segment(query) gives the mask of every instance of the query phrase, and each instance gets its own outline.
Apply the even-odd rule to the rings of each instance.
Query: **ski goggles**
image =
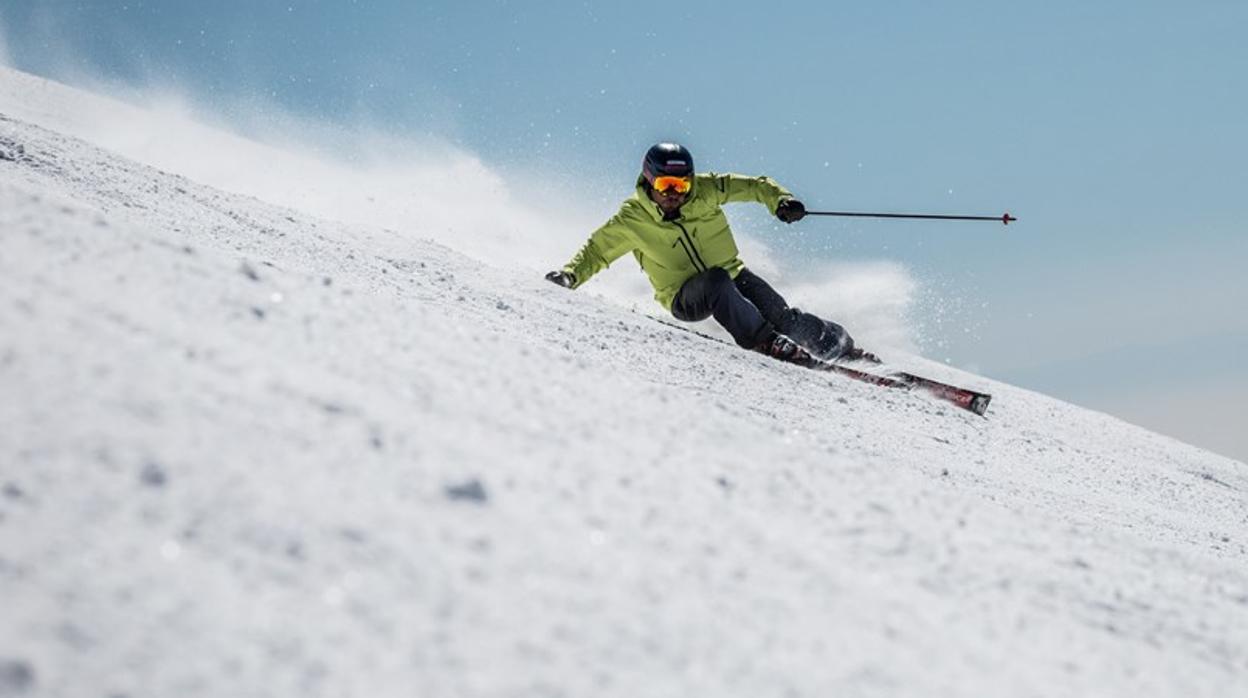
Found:
[[[665,192],[670,189],[674,189],[678,193],[686,193],[691,189],[692,181],[690,177],[664,176],[659,176],[654,179],[651,184],[654,189],[659,192]]]

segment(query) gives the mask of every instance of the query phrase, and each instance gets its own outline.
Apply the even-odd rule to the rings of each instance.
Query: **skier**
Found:
[[[655,299],[681,321],[695,322],[712,316],[731,334],[737,344],[784,361],[810,366],[812,357],[824,361],[862,357],[843,327],[790,306],[768,283],[744,266],[722,207],[724,203],[750,201],[761,203],[786,224],[801,220],[806,213],[803,203],[772,179],[731,174],[696,174],[690,151],[676,143],[658,143],[646,152],[634,194],[622,204],[618,212],[595,232],[566,266],[545,275],[547,280],[570,289],[577,288],[624,254],[632,251],[655,290]]]

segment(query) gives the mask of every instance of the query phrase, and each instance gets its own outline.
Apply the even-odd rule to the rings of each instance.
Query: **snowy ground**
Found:
[[[1087,410],[905,355],[888,356],[899,366],[995,394],[986,420],[927,399],[804,371],[667,327],[592,293],[559,290],[528,270],[490,266],[411,231],[349,226],[202,186],[22,119],[0,106],[0,696],[1054,696],[1224,696],[1248,694],[1248,467]]]

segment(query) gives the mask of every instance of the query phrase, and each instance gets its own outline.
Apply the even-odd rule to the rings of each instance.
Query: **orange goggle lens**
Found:
[[[653,188],[660,192],[664,192],[669,189],[673,189],[678,193],[686,193],[690,190],[692,183],[691,179],[687,177],[665,176],[661,176],[654,179],[652,183]]]

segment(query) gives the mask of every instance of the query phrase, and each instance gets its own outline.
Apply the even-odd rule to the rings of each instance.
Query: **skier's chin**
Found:
[[[657,202],[659,207],[664,213],[669,215],[678,212],[685,202],[685,197],[682,196],[674,199],[661,199]]]

